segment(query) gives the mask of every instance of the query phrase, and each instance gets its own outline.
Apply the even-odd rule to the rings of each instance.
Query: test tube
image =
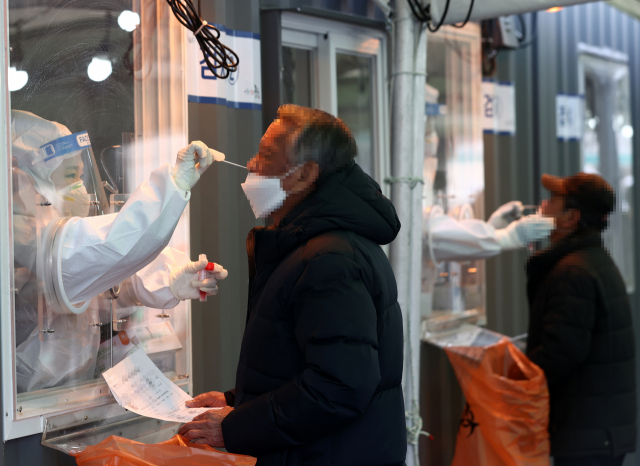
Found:
[[[215,263],[208,262],[206,268],[198,272],[198,277],[199,281],[205,280],[207,276],[207,271],[213,271],[215,267]],[[207,302],[207,293],[200,290],[200,302]],[[200,260],[207,260],[206,254],[201,254],[199,257]]]

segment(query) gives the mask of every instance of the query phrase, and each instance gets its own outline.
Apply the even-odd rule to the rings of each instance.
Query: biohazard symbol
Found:
[[[460,428],[469,428],[470,430],[468,437],[472,435],[476,427],[480,425],[475,421],[475,417],[468,403],[466,403],[464,412],[463,413],[462,418],[460,422]]]

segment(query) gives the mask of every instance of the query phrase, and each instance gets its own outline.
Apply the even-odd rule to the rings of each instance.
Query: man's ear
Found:
[[[575,231],[575,229],[577,229],[580,222],[581,216],[581,212],[577,209],[569,209],[567,212],[567,221],[568,227],[571,231]]]
[[[287,191],[292,194],[296,194],[312,190],[320,174],[320,167],[315,161],[309,161],[302,166],[294,180],[291,189]]]

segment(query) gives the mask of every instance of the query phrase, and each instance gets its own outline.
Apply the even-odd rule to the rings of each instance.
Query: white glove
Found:
[[[206,295],[214,295],[218,293],[217,281],[225,279],[229,273],[220,265],[217,263],[212,271],[207,271],[207,278],[203,280],[199,280],[199,272],[204,271],[208,264],[208,261],[204,255],[204,258],[196,262],[191,262],[183,266],[171,271],[170,282],[170,288],[174,296],[179,300],[196,299],[200,299],[200,290],[208,294]]]
[[[180,150],[177,155],[177,159],[173,171],[173,177],[177,186],[186,191],[190,191],[193,186],[197,183],[202,173],[215,161],[221,161],[225,159],[225,155],[219,152],[209,148],[202,141],[194,141],[188,146]]]
[[[490,217],[487,222],[497,230],[505,228],[512,222],[521,218],[523,210],[524,210],[523,205],[520,201],[511,201],[498,208]]]
[[[496,235],[502,251],[512,250],[524,247],[531,243],[548,237],[555,227],[555,222],[553,218],[543,216],[536,214],[524,217],[512,223],[505,228],[500,230],[496,230]]]

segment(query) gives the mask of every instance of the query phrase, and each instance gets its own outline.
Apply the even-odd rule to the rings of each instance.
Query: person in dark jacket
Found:
[[[196,397],[189,407],[218,406],[185,425],[180,431],[186,438],[258,458],[257,466],[293,465],[395,466],[404,465],[406,454],[405,412],[401,385],[403,361],[403,327],[395,278],[388,259],[380,246],[392,242],[401,228],[394,206],[382,193],[380,188],[354,161],[358,151],[353,136],[342,121],[322,111],[285,104],[263,138],[257,155],[248,165],[251,174],[244,187],[257,216],[270,212],[273,226],[251,230],[247,242],[250,275],[247,319],[234,390],[226,393],[212,392]],[[273,196],[261,177],[280,178],[285,197]],[[263,193],[257,201],[252,192]]]
[[[635,451],[636,435],[636,399],[634,338],[630,305],[624,280],[603,244],[601,234],[607,225],[609,214],[615,209],[615,196],[611,187],[598,175],[580,173],[564,179],[543,174],[542,183],[551,193],[551,198],[542,205],[542,214],[555,218],[556,228],[552,233],[550,247],[532,256],[527,265],[530,318],[527,356],[545,371],[550,395],[550,420],[549,427],[552,453],[556,466],[622,465],[625,454]]]

